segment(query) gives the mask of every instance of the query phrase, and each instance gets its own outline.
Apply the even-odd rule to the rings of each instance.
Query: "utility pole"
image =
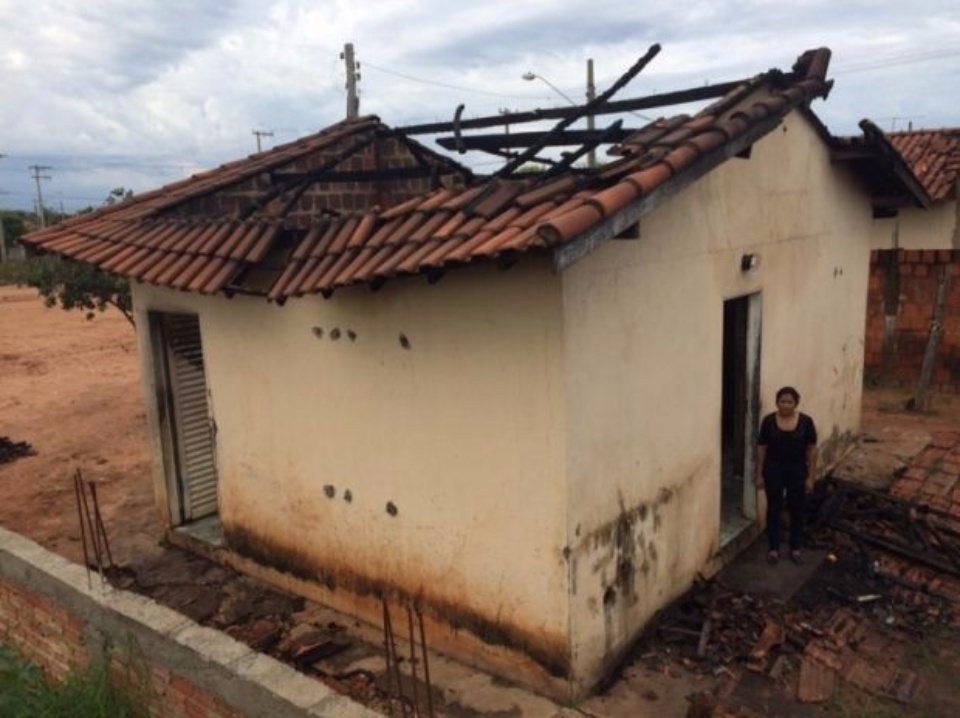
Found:
[[[360,64],[354,60],[354,47],[352,43],[346,43],[341,58],[345,61],[346,69],[346,87],[347,91],[346,112],[347,119],[359,117],[359,98],[357,84],[361,78],[359,71]]]
[[[271,131],[265,131],[253,129],[253,135],[256,137],[257,151],[259,154],[262,150],[261,145],[261,137],[273,137],[274,133]]]
[[[44,170],[53,169],[49,166],[32,165],[28,167],[32,172],[33,178],[36,184],[37,196],[37,214],[39,226],[41,229],[46,227],[46,220],[40,179],[50,180],[51,176],[42,174]]]
[[[42,174],[44,170],[53,169],[49,166],[32,165],[28,167],[32,172],[33,178],[36,184],[37,196],[37,214],[39,226],[41,229],[46,227],[46,217],[43,202],[41,183],[40,180],[43,179],[50,180],[51,176]]]
[[[587,75],[586,98],[588,103],[592,102],[595,98],[594,67],[593,58],[587,59]],[[595,147],[590,150],[588,157],[588,166],[592,168],[597,166],[596,152]],[[591,134],[595,128],[595,119],[593,113],[587,115],[587,127]]]
[[[3,224],[3,216],[0,212],[0,264],[7,262],[7,253],[5,236]],[[0,153],[0,159],[6,156]]]

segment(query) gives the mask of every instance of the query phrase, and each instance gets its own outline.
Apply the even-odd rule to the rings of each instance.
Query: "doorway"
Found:
[[[150,313],[150,325],[157,379],[157,397],[170,511],[174,525],[190,524],[218,513],[218,482],[215,446],[215,425],[210,410],[199,321],[198,315],[178,313]]]
[[[721,463],[720,542],[721,546],[733,539],[757,518],[757,503],[755,473],[756,430],[758,425],[761,330],[761,295],[756,293],[724,301],[723,311],[723,334],[721,424]]]

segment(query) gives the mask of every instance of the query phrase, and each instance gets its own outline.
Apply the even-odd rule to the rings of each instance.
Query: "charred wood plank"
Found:
[[[436,175],[455,174],[455,169],[446,167],[416,166],[418,167],[403,167],[379,170],[331,171],[321,173],[275,172],[270,176],[274,181],[282,183],[294,183],[306,180],[317,182],[332,182],[330,183],[361,181],[387,181],[424,178]]]
[[[549,179],[572,167],[573,163],[593,150],[600,144],[609,141],[606,136],[615,134],[622,126],[622,121],[618,120],[605,130],[601,136],[582,145],[578,150],[565,154],[563,160],[552,167],[545,175],[543,179]]]
[[[831,528],[848,534],[864,542],[950,575],[960,578],[960,569],[936,557],[921,553],[910,548],[886,539],[878,537],[852,526],[837,522],[833,522],[826,524]]]
[[[737,80],[723,83],[623,100],[606,102],[603,106],[589,111],[594,115],[616,114],[686,104],[721,97],[742,84],[744,80]],[[585,113],[587,105],[577,105],[569,107],[553,108],[486,116],[459,121],[460,130],[479,129],[547,120],[563,119],[576,112],[578,117]],[[454,123],[449,121],[404,126],[397,129],[409,135],[446,133],[454,131]]]
[[[527,147],[543,138],[544,132],[520,132],[518,133],[498,133],[461,137],[461,144],[465,149],[488,151],[492,149],[517,148]],[[620,142],[635,133],[635,129],[621,127],[614,133],[609,127],[605,130],[566,130],[543,146],[575,146],[592,142],[599,144],[606,142]],[[457,138],[453,137],[440,137],[435,141],[442,147],[448,150],[458,150]]]
[[[546,133],[544,137],[498,171],[496,176],[509,176],[530,158],[535,156],[545,145],[555,137],[560,135],[567,127],[586,115],[593,114],[595,109],[602,107],[604,103],[645,68],[660,51],[660,44],[654,44],[648,50],[635,64],[605,91],[585,105],[579,106],[579,110],[560,120],[553,129]]]

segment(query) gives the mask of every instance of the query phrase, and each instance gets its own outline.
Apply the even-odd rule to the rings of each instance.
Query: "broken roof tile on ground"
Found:
[[[803,53],[790,73],[773,70],[744,81],[721,86],[725,94],[695,115],[659,119],[634,132],[601,131],[603,139],[616,138],[618,158],[596,170],[577,169],[562,163],[542,173],[516,173],[511,168],[532,151],[514,156],[498,177],[477,180],[469,171],[371,117],[343,121],[319,133],[32,234],[24,240],[36,248],[94,264],[104,270],[160,286],[203,293],[243,291],[278,301],[364,283],[374,286],[392,277],[424,273],[432,277],[458,265],[566,248],[569,254],[555,260],[561,267],[589,249],[591,243],[616,235],[653,207],[659,193],[672,191],[746,149],[776,126],[788,113],[828,94],[832,83],[825,78],[831,52],[823,48]],[[538,142],[561,141],[566,119]],[[654,56],[654,47],[631,72]]]

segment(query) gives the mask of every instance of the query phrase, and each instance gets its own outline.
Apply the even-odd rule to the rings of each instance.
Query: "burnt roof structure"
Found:
[[[433,281],[451,268],[486,261],[508,264],[528,253],[551,253],[556,267],[564,268],[603,242],[620,235],[665,198],[731,158],[748,154],[751,145],[776,128],[787,114],[829,94],[833,82],[826,79],[830,53],[825,47],[803,53],[788,73],[774,69],[741,81],[625,101],[611,101],[611,97],[660,51],[656,44],[612,87],[585,106],[460,121],[461,109],[452,122],[390,129],[373,116],[342,121],[321,132],[26,236],[23,241],[37,249],[83,261],[134,280],[174,289],[211,294],[253,293],[275,301],[362,284],[375,287],[397,276],[423,274]],[[714,101],[696,113],[659,118],[634,131],[617,122],[592,132],[568,129],[579,118],[709,99]],[[477,149],[504,157],[505,165],[491,177],[477,177],[461,165],[411,139],[412,135],[445,132],[438,144],[462,151]],[[526,120],[557,119],[554,129],[543,132],[467,136],[464,132]],[[596,168],[574,166],[574,161],[599,145],[609,146],[613,160]],[[543,150],[556,146],[574,147],[560,160],[541,157]],[[524,172],[530,162],[544,162],[544,172]]]

